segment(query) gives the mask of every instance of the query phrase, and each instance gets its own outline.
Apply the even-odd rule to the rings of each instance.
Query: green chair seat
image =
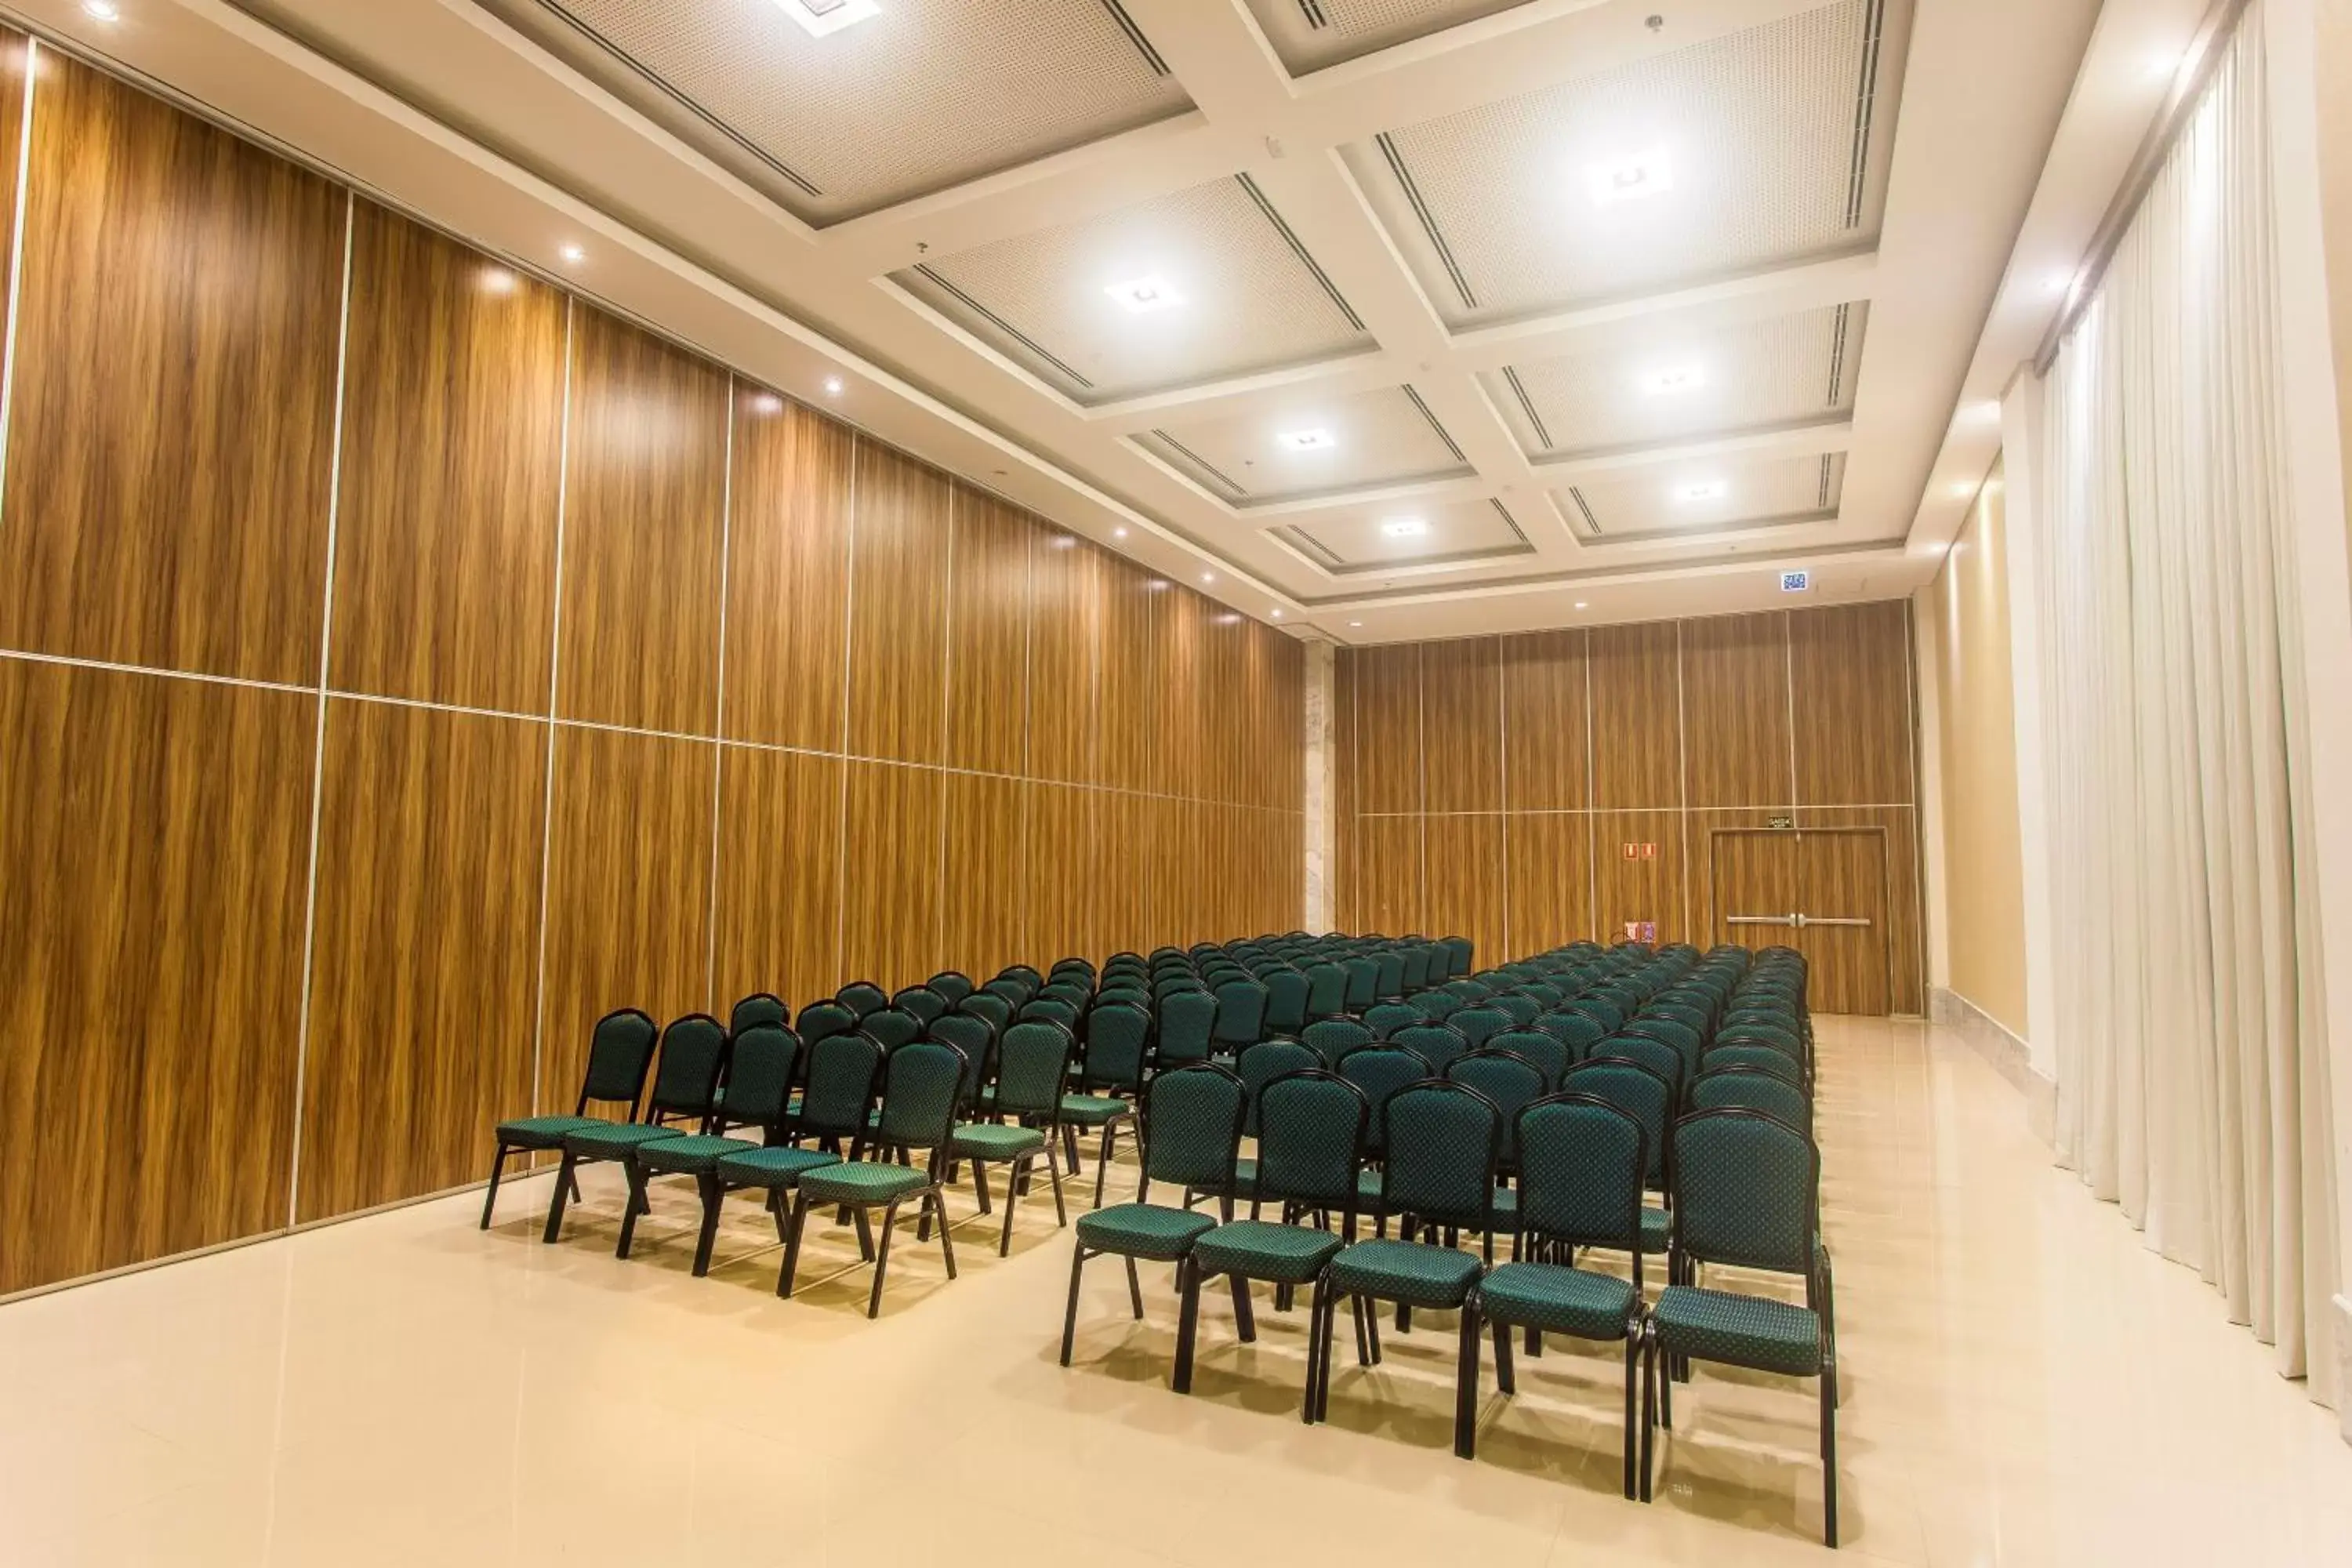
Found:
[[[1300,1285],[1311,1282],[1345,1244],[1339,1236],[1311,1227],[1250,1221],[1234,1221],[1217,1227],[1196,1241],[1192,1255],[1196,1267],[1205,1275],[1229,1274],[1281,1284]]]
[[[818,1150],[782,1146],[753,1149],[724,1156],[719,1163],[718,1173],[722,1180],[732,1184],[773,1190],[794,1186],[806,1173],[841,1163],[840,1155]]]
[[[1061,1116],[1066,1122],[1090,1128],[1100,1127],[1132,1115],[1134,1107],[1129,1102],[1115,1097],[1073,1094],[1064,1097],[1061,1102]]]
[[[1651,1313],[1660,1346],[1669,1352],[1711,1362],[1801,1376],[1817,1375],[1821,1369],[1821,1341],[1818,1316],[1809,1310],[1775,1300],[1686,1286],[1672,1286],[1662,1292]]]
[[[521,1149],[561,1149],[570,1134],[609,1123],[599,1118],[570,1115],[547,1115],[515,1120],[499,1123],[495,1131],[496,1141],[502,1146]]]
[[[1486,1274],[1479,1289],[1484,1315],[1492,1321],[1603,1341],[1625,1339],[1638,1310],[1637,1294],[1629,1281],[1612,1276],[1551,1264],[1520,1262],[1501,1265]]]
[[[803,1174],[799,1185],[804,1198],[813,1203],[831,1203],[877,1206],[929,1185],[929,1177],[918,1168],[877,1162],[863,1161],[831,1164]]]
[[[1184,1257],[1202,1235],[1218,1227],[1216,1220],[1208,1214],[1134,1202],[1081,1215],[1076,1224],[1078,1244],[1091,1251],[1114,1253],[1150,1260],[1173,1262]]]
[[[1381,1238],[1356,1243],[1342,1249],[1331,1264],[1331,1287],[1345,1295],[1364,1295],[1430,1309],[1461,1307],[1482,1271],[1479,1258],[1473,1254],[1420,1243]]]
[[[640,1167],[647,1170],[700,1174],[714,1172],[720,1160],[730,1154],[759,1150],[761,1145],[750,1140],[699,1135],[696,1136],[675,1136],[640,1145],[635,1154]]]
[[[1007,1162],[1045,1148],[1045,1135],[1036,1129],[995,1123],[972,1123],[958,1127],[950,1143],[950,1152],[964,1158],[986,1162]]]
[[[564,1136],[562,1147],[574,1156],[593,1159],[619,1159],[644,1145],[677,1138],[682,1135],[674,1128],[646,1123],[596,1123],[572,1131]]]

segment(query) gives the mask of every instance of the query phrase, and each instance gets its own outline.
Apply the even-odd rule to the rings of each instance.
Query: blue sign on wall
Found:
[[[1780,580],[1781,590],[1785,593],[1802,593],[1810,590],[1810,573],[1806,570],[1783,571]]]

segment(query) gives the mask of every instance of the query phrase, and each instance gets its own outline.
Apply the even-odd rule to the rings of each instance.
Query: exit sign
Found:
[[[1780,586],[1784,593],[1797,594],[1808,592],[1810,588],[1810,573],[1806,570],[1783,571],[1780,576]]]

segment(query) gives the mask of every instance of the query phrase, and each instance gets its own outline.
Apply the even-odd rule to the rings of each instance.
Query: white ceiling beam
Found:
[[[1849,417],[1769,430],[1622,448],[1602,453],[1533,463],[1533,473],[1546,486],[1572,484],[1655,466],[1730,457],[1749,458],[1808,457],[1850,451],[1853,439],[1853,423]]]

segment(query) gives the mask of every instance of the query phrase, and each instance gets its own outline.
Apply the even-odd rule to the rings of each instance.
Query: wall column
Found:
[[[1318,640],[1305,644],[1303,823],[1304,929],[1321,933],[1331,929],[1330,872],[1336,850],[1334,801],[1335,648],[1330,643]]]

